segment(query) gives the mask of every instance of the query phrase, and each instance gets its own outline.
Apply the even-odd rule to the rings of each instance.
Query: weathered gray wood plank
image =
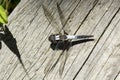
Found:
[[[104,31],[111,20],[114,16],[117,11],[119,7],[119,3],[116,1],[117,2],[107,1],[104,0],[103,3],[107,3],[105,4],[107,5],[103,4],[105,5],[100,9],[99,8],[100,5],[97,6],[96,4],[96,6],[91,13],[89,17],[88,15],[88,21],[87,19],[83,25],[82,24],[83,28],[81,27],[80,31],[81,33],[79,34],[84,34],[88,32],[91,33],[90,31],[92,31],[92,34],[96,33],[95,34],[95,38],[97,41],[97,37],[99,41],[99,38]],[[88,53],[92,52],[91,51],[90,49],[94,49],[95,48],[91,46],[86,44],[86,45],[79,50],[79,51],[80,53],[76,56],[78,57],[74,59],[76,59],[74,63],[73,62],[72,66],[70,71],[69,69],[68,76],[72,77],[70,76],[74,75],[74,70],[75,72],[82,69],[82,65],[84,67],[85,62],[84,64],[85,58],[87,62],[87,57],[88,59],[90,55]],[[89,31],[81,31],[87,29],[89,25],[90,29],[87,30]],[[68,79],[67,75],[66,77],[65,75],[65,79]],[[96,20],[95,21],[93,20],[94,21],[91,20],[92,18]],[[81,75],[83,74],[79,74],[83,77],[85,77]],[[97,10],[99,9],[99,11],[95,11]],[[73,53],[75,56],[74,52],[73,50]],[[78,68],[74,68],[77,66]],[[77,46],[76,49],[78,49]],[[77,53],[78,51],[78,50],[76,51]],[[83,65],[81,63],[82,61]],[[117,6],[118,8],[115,7]],[[93,31],[92,29],[93,26]],[[68,61],[70,61],[69,59]],[[80,67],[78,67],[79,65]],[[90,24],[91,23],[93,24]],[[84,28],[85,27],[87,28]],[[96,45],[95,46],[96,48]],[[86,47],[87,46],[89,47]]]
[[[119,40],[120,39],[119,35],[119,31],[120,27],[119,28],[120,21],[120,17],[119,19],[120,13],[120,11],[119,11],[109,26],[109,27],[105,32],[103,36],[102,36],[100,40],[97,44],[89,59],[86,63],[83,68],[79,74],[76,79],[77,80],[81,78],[83,79],[94,80],[102,80],[100,79],[109,80],[114,80],[115,77],[118,73],[120,69],[119,68],[120,64],[119,66]]]
[[[120,37],[119,38],[120,31],[119,33],[120,27],[119,28],[120,22],[119,23],[120,16],[120,4],[119,0],[22,0],[20,3],[10,16],[9,18],[10,22],[9,22],[8,26],[10,30],[13,34],[17,41],[18,48],[20,52],[22,59],[22,60],[29,75],[30,76],[26,75],[26,74],[24,70],[16,56],[3,44],[3,46],[1,50],[0,51],[0,80],[31,80],[43,80],[43,78],[46,80],[114,80],[114,79],[118,80],[120,79],[119,74],[120,69],[119,66],[120,66],[119,62],[120,60],[119,55],[120,41],[119,43]],[[62,76],[59,75],[59,69],[62,57],[60,59],[55,66],[51,72],[46,75],[44,71],[50,59],[53,58],[53,62],[51,63],[55,63],[58,59],[61,54],[62,51],[53,51],[50,47],[50,43],[48,40],[49,35],[54,32],[54,30],[52,26],[45,17],[43,8],[42,8],[41,4],[45,4],[47,7],[52,13],[58,23],[58,26],[62,26],[61,25],[59,17],[56,6],[56,3],[59,3],[62,11],[63,11],[65,17],[68,21],[67,22],[66,28],[70,28],[71,30],[70,34],[86,34],[90,35],[90,34],[94,35],[95,41],[88,42],[86,43],[78,44],[70,48],[68,55],[69,55],[66,63],[65,66]],[[53,53],[55,55],[52,57]]]

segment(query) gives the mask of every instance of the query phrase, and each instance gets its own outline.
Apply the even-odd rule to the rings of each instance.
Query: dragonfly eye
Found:
[[[53,43],[55,42],[55,35],[50,35],[49,37],[49,41]]]

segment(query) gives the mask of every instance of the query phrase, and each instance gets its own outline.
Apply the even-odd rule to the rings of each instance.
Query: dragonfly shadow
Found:
[[[9,30],[5,24],[5,32],[4,30],[5,34],[3,35],[2,36],[2,40],[6,45],[17,57],[22,66],[26,73],[28,75],[27,71],[25,67],[21,58],[21,56],[19,50],[17,46],[17,42],[15,38],[14,38],[12,34]]]
[[[0,33],[0,51],[2,48],[2,42],[1,44],[2,39],[1,39],[3,35],[3,34]]]
[[[75,45],[87,42],[92,41],[94,41],[94,39],[85,39],[81,40],[69,42],[69,41],[62,42],[62,41],[58,43],[54,44],[56,43],[51,43],[50,48],[53,50],[66,50]]]
[[[18,58],[21,64],[22,63],[23,65],[20,53],[18,49],[16,40],[13,36],[12,34],[7,27],[6,25],[5,28],[5,32],[4,30],[5,33],[2,39],[2,40],[6,45]]]
[[[2,47],[2,43],[0,41],[0,50]]]

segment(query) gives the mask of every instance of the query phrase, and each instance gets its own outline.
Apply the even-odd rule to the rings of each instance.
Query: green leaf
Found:
[[[8,16],[4,8],[0,5],[0,23],[5,24],[9,23],[8,22]]]

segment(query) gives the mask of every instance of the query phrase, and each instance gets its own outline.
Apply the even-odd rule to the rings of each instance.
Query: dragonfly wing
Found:
[[[57,7],[59,15],[61,22],[61,23],[64,29],[64,27],[66,22],[65,17],[58,3],[57,2]]]
[[[55,20],[54,15],[53,17],[51,13],[44,4],[43,6],[42,4],[42,7],[44,11],[44,13],[47,19],[52,26],[55,30],[54,29],[55,33],[59,33],[60,35],[60,30],[58,24]]]
[[[68,51],[65,50],[62,54],[61,58],[61,62],[59,70],[59,75],[61,76],[64,70],[65,64],[68,57]]]
[[[59,60],[59,56],[58,59],[56,61],[56,56],[55,54],[57,53],[57,49],[59,45],[61,42],[59,41],[55,47],[55,50],[51,56],[50,60],[48,62],[44,71],[45,75],[46,74],[53,70],[55,66]],[[57,55],[58,56],[60,55]]]
[[[57,7],[59,15],[61,21],[62,27],[62,31],[63,29],[64,34],[69,33],[70,33],[70,29],[67,23],[68,18],[67,20],[66,20],[64,15],[58,3],[57,2]]]
[[[44,73],[47,74],[51,71],[51,67],[53,63],[55,54],[54,52],[52,55],[45,68]],[[55,52],[56,52],[56,51],[55,50]]]
[[[71,40],[70,40],[66,43],[65,48],[65,49],[62,54],[61,60],[61,64],[59,70],[59,75],[61,76],[64,70],[65,64],[69,55],[68,51],[72,45]]]

